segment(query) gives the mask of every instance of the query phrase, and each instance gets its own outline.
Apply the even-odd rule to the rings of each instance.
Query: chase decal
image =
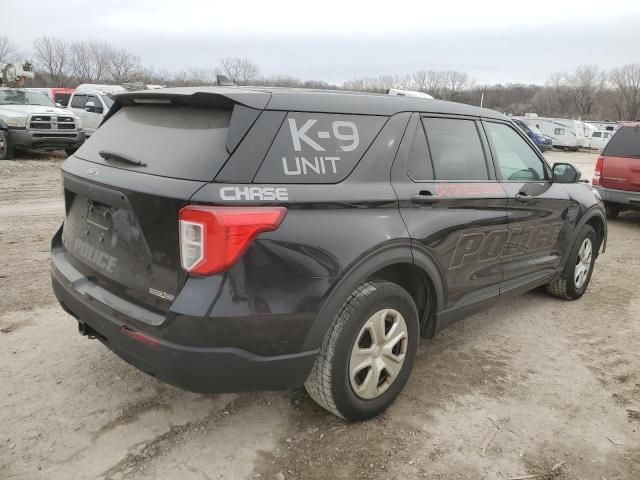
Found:
[[[227,187],[223,187],[219,190],[221,200],[228,201],[248,200],[271,201],[287,201],[289,197],[287,188],[281,187],[272,187],[242,186],[229,186]]]

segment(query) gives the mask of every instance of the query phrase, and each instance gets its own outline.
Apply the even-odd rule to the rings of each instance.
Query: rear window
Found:
[[[640,158],[640,126],[630,127],[623,126],[616,132],[608,143],[603,152],[603,156],[622,157],[636,157]]]
[[[354,168],[380,131],[388,117],[376,116],[328,114],[297,112],[290,112],[285,119],[274,140],[254,181],[256,183],[335,183],[344,180]]]
[[[122,108],[103,124],[77,152],[75,156],[94,162],[155,175],[191,180],[212,181],[228,157],[225,145],[232,110],[224,110],[179,106],[145,105]],[[146,164],[141,166],[121,161],[114,161],[112,157],[119,157]],[[112,158],[108,160],[104,159],[105,151]]]
[[[68,93],[57,93],[55,96],[55,101],[60,104],[64,106],[67,106],[71,95]]]

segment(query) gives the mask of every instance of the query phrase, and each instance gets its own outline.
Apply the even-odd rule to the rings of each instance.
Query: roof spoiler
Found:
[[[184,87],[180,88],[170,88],[121,93],[114,95],[114,104],[102,122],[107,120],[123,106],[144,105],[176,105],[224,109],[232,109],[237,105],[241,105],[251,109],[262,110],[268,105],[272,93],[262,91],[233,87]]]

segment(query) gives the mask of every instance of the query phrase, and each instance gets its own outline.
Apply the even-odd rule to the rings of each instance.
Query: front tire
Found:
[[[581,297],[585,292],[589,284],[598,250],[600,245],[594,229],[589,225],[585,225],[579,233],[574,244],[569,253],[568,259],[562,274],[547,285],[547,292],[556,297],[568,300],[575,300]]]
[[[8,132],[4,130],[0,130],[0,160],[8,160],[13,158],[14,149]]]
[[[402,390],[411,372],[417,351],[419,332],[418,315],[416,305],[407,291],[393,283],[380,280],[371,280],[362,284],[353,291],[341,308],[325,336],[320,351],[305,385],[307,392],[322,407],[341,418],[352,421],[365,420],[375,416],[387,409]]]

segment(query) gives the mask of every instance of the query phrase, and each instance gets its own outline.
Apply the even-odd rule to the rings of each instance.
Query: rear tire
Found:
[[[4,130],[0,130],[0,160],[8,160],[13,158],[14,151],[13,146],[11,142],[11,139],[8,132]]]
[[[607,219],[616,219],[618,216],[620,212],[620,206],[614,203],[608,202],[604,202],[605,210],[606,215]]]
[[[396,398],[406,383],[414,363],[420,332],[416,305],[407,291],[393,283],[380,280],[371,280],[360,285],[351,294],[341,308],[326,334],[312,370],[305,383],[305,387],[310,396],[321,406],[333,414],[350,421],[366,420],[384,411]]]
[[[547,292],[552,295],[559,298],[569,300],[575,300],[581,297],[585,292],[589,284],[598,250],[600,246],[599,240],[593,228],[589,225],[585,225],[580,231],[570,252],[563,273],[546,286]]]

